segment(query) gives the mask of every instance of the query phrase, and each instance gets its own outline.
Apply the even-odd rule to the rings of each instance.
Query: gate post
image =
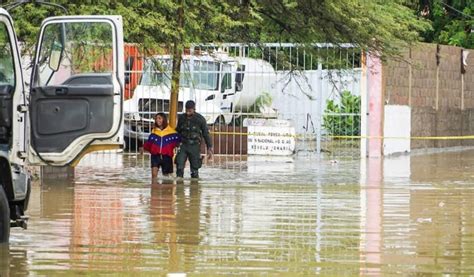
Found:
[[[367,56],[367,94],[368,105],[367,110],[368,114],[367,118],[368,136],[368,157],[382,157],[383,127],[383,111],[384,107],[383,98],[383,94],[382,63],[380,57],[376,54],[369,54]]]
[[[323,73],[322,66],[321,62],[318,62],[318,92],[318,96],[319,106],[317,101],[317,104],[316,102],[317,108],[317,126],[316,143],[317,153],[320,154],[321,152],[321,138],[322,134],[323,114],[324,105],[323,100],[323,92],[322,94],[323,86]]]
[[[367,55],[365,51],[361,51],[361,70],[360,93],[361,100],[360,115],[361,116],[360,123],[360,133],[361,137],[360,142],[360,158],[365,159],[368,153],[367,150],[367,141],[368,129],[367,125],[368,119],[367,100],[368,96],[367,77],[368,79],[367,72]]]

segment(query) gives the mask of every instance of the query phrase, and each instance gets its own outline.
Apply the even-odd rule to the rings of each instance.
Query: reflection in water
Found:
[[[416,254],[420,262],[417,269],[421,272],[429,272],[434,268],[442,268],[445,272],[456,275],[474,274],[474,174],[474,155],[468,155],[458,152],[442,154],[430,155],[425,160],[422,156],[412,157],[412,181],[424,184],[414,188],[410,192],[410,212],[409,216],[412,227],[407,236],[412,242],[412,249]],[[435,169],[427,167],[427,163],[432,164]],[[435,183],[431,186],[425,185],[427,183]],[[440,167],[444,170],[439,171]]]
[[[176,219],[177,213],[176,208],[176,186],[172,183],[165,183],[158,185],[152,185],[151,188],[150,211],[150,219],[152,222],[152,233],[154,237],[154,243],[163,247],[162,256],[168,256],[168,263],[167,267],[169,272],[178,272],[179,259],[177,233],[177,224]]]
[[[250,160],[223,159],[202,169],[203,179],[197,183],[187,180],[183,182],[165,181],[158,185],[149,185],[149,157],[105,154],[91,155],[76,170],[74,179],[68,181],[50,180],[33,186],[29,227],[26,231],[13,229],[10,248],[0,248],[0,276],[16,273],[20,275],[88,274],[144,272],[151,275],[162,275],[166,273],[182,273],[202,275],[266,274],[275,275],[387,275],[442,274],[466,275],[474,273],[474,189],[473,184],[474,154],[467,152],[366,160],[341,160],[337,162],[309,157],[275,160]]]
[[[366,163],[365,181],[362,185],[366,187],[361,192],[366,194],[362,196],[365,201],[362,205],[363,208],[362,213],[361,235],[362,233],[361,246],[361,253],[362,257],[361,262],[361,275],[380,275],[381,254],[382,240],[382,222],[383,196],[382,192],[383,172],[383,159],[379,158],[369,158],[365,161],[361,161]]]
[[[27,266],[27,259],[25,250],[10,250],[8,244],[0,244],[0,276],[10,276],[14,275],[19,276],[23,276],[28,275]]]
[[[197,182],[191,182],[189,186],[179,185],[176,192],[177,196],[176,211],[177,235],[177,243],[180,247],[180,256],[176,263],[179,267],[179,271],[186,272],[194,272],[196,265],[196,255],[198,251],[201,240],[200,234],[201,228],[200,220],[201,212],[201,193],[199,185]],[[202,226],[205,232],[206,226]],[[176,272],[176,269],[171,270]]]
[[[134,216],[130,214],[127,209],[127,205],[139,205],[137,199],[125,197],[122,188],[111,187],[87,186],[84,185],[75,187],[72,229],[72,240],[70,252],[74,254],[71,256],[72,260],[81,261],[73,264],[73,268],[86,268],[92,270],[98,267],[107,270],[114,270],[119,269],[126,270],[129,262],[139,258],[139,248],[127,244],[127,242],[136,240],[139,236],[139,229],[135,224]],[[108,264],[101,263],[105,258]]]
[[[0,244],[0,276],[10,276],[9,271],[10,273],[10,269],[9,267],[10,261],[9,248],[8,244]]]
[[[155,244],[155,248],[160,249],[159,255],[162,259],[169,260],[163,269],[167,272],[191,272],[195,271],[194,255],[200,242],[200,189],[197,182],[192,182],[188,187],[181,184],[176,185],[171,182],[165,182],[159,185],[151,185],[150,212],[150,218],[152,222],[153,243]]]

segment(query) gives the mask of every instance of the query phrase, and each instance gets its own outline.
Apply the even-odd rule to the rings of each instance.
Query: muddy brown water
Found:
[[[201,171],[202,180],[195,182],[186,179],[182,184],[168,179],[160,185],[150,185],[147,156],[104,154],[89,155],[76,169],[75,176],[70,180],[45,180],[34,185],[28,214],[30,218],[28,230],[12,229],[10,246],[0,248],[0,276],[80,274],[92,275],[108,273],[157,276],[169,273],[184,273],[188,276],[239,275],[327,275],[332,276],[441,274],[474,275],[474,151],[399,157],[362,161],[355,159],[334,160],[309,156],[290,158],[223,158],[205,166]]]

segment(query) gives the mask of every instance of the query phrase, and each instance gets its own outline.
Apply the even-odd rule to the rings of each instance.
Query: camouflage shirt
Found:
[[[180,135],[183,143],[190,144],[196,144],[201,142],[201,137],[203,137],[208,148],[212,148],[212,143],[209,132],[208,128],[207,123],[204,117],[198,113],[194,113],[193,116],[189,117],[185,114],[181,114],[178,118],[178,122],[176,130]]]

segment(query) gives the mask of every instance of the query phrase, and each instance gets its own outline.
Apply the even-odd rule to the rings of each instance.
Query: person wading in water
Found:
[[[176,157],[177,171],[177,177],[182,178],[184,175],[184,169],[187,158],[189,159],[191,172],[191,178],[199,178],[199,168],[201,167],[202,163],[200,152],[201,138],[204,138],[207,147],[208,157],[210,159],[212,158],[213,154],[212,144],[205,118],[200,114],[195,111],[195,102],[190,100],[186,102],[185,106],[186,110],[186,114],[181,114],[178,118],[178,122],[176,130],[181,137],[181,143]]]
[[[159,168],[161,167],[163,176],[170,176],[173,171],[173,162],[174,150],[178,145],[180,141],[180,137],[174,129],[168,125],[167,118],[164,113],[158,113],[155,117],[155,125],[147,141],[144,145],[143,148],[151,154],[152,182],[152,184],[156,184]]]

